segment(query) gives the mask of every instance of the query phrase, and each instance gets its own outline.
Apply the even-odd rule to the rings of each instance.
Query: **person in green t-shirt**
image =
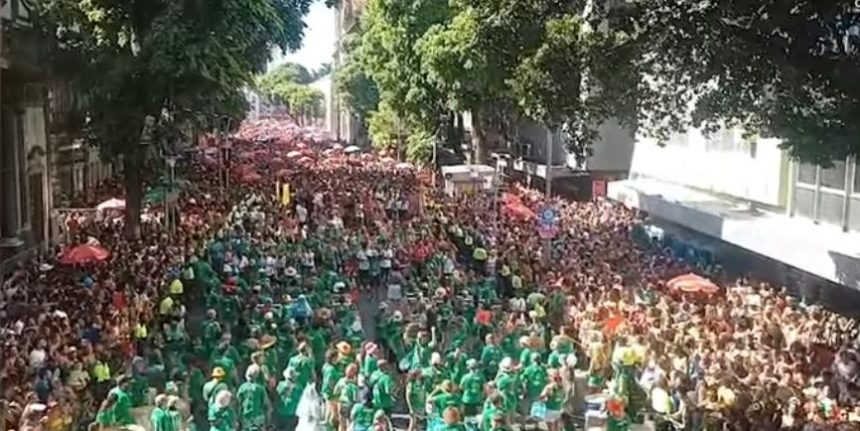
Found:
[[[325,412],[326,414],[325,422],[328,428],[333,430],[337,423],[337,417],[336,417],[338,398],[334,395],[335,386],[342,376],[339,368],[337,364],[338,360],[339,354],[336,350],[332,349],[326,353],[326,360],[323,366],[322,371],[321,394],[326,406]]]
[[[207,417],[210,427],[210,431],[233,431],[237,429],[236,418],[234,409],[232,405],[233,396],[228,390],[224,389],[219,392],[213,397],[214,401],[209,405]]]
[[[414,370],[409,372],[407,376],[406,393],[406,400],[410,418],[409,431],[414,431],[423,430],[423,424],[426,417],[426,402],[427,398],[426,385],[423,381],[423,373],[419,370]]]
[[[135,420],[131,412],[132,406],[132,401],[129,392],[131,379],[126,376],[121,376],[117,381],[117,386],[110,390],[99,415],[99,422],[103,425],[123,426],[135,424]]]
[[[481,417],[481,422],[480,427],[481,431],[491,431],[493,428],[493,419],[502,412],[503,398],[498,392],[495,393],[491,394],[484,404],[483,411]]]
[[[152,428],[152,431],[177,431],[179,430],[172,425],[174,425],[170,416],[166,408],[168,399],[167,395],[163,394],[160,394],[155,397],[155,406],[150,415],[150,420]]]
[[[499,366],[499,372],[495,380],[496,387],[502,395],[504,402],[502,407],[504,413],[510,415],[516,412],[520,396],[520,388],[519,379],[516,372],[517,371],[513,364],[513,360],[509,357],[505,357],[501,362]]]
[[[468,359],[467,364],[468,372],[462,378],[459,385],[462,392],[462,396],[461,400],[464,406],[464,417],[469,418],[479,415],[484,396],[484,386],[485,380],[483,375],[479,371],[479,364],[477,360],[473,359]]]
[[[541,395],[549,380],[546,368],[541,362],[541,355],[533,352],[530,365],[523,369],[523,375],[526,397],[526,404],[530,409],[532,404],[539,401]]]
[[[492,333],[485,336],[485,344],[481,352],[480,360],[484,376],[486,379],[490,379],[494,378],[499,364],[503,358],[502,350],[496,342],[495,336]]]
[[[562,382],[562,377],[560,373],[557,369],[550,369],[548,372],[548,383],[543,390],[540,397],[545,404],[546,410],[543,420],[547,423],[549,431],[559,431],[561,428],[561,417],[564,405],[566,401],[566,394]]]
[[[288,362],[287,368],[293,370],[295,374],[295,379],[297,384],[302,387],[306,386],[312,380],[314,369],[313,360],[310,355],[310,347],[307,343],[303,342],[298,345],[298,353],[290,358]]]
[[[246,369],[245,382],[239,386],[236,397],[240,407],[240,423],[244,431],[263,431],[266,427],[266,420],[268,416],[269,404],[268,395],[266,389],[259,381],[259,377],[261,373],[259,366],[253,364]]]
[[[390,416],[394,405],[394,380],[388,372],[388,362],[383,360],[379,362],[379,369],[375,373],[374,380],[371,384],[373,397],[373,404],[375,408],[382,410]]]
[[[375,410],[372,405],[372,396],[369,392],[365,392],[361,400],[351,408],[349,416],[350,427],[351,431],[366,431],[370,430],[374,422]]]
[[[276,388],[277,397],[276,412],[276,424],[275,429],[294,429],[298,422],[298,418],[296,413],[304,388],[300,387],[296,381],[295,374],[291,369],[287,368],[283,373],[284,380],[280,381]]]
[[[353,407],[359,400],[359,388],[357,383],[358,371],[358,366],[354,363],[347,366],[343,377],[335,384],[334,393],[338,400],[339,420],[339,430],[345,431],[350,420],[350,416]]]

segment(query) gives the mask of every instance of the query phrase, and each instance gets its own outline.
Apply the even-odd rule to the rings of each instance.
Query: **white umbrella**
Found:
[[[287,153],[286,157],[291,159],[299,157],[303,154],[299,151],[295,151],[295,150]]]
[[[120,199],[116,198],[111,198],[97,205],[96,209],[100,211],[118,209],[123,209],[127,206],[125,200]]]
[[[361,150],[361,148],[357,146],[353,145],[346,147],[344,150],[345,153],[350,154],[354,153],[362,151]]]
[[[404,162],[396,165],[396,168],[399,169],[412,169],[413,167],[412,163]]]

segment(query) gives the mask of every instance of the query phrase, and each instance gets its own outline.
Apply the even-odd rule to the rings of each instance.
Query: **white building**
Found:
[[[724,130],[708,137],[694,129],[682,134],[677,134],[663,147],[652,140],[637,136],[629,178],[608,184],[608,197],[645,211],[656,218],[675,223],[834,282],[860,289],[860,195],[854,192],[860,185],[855,163],[851,160],[837,162],[833,168],[827,169],[794,163],[780,147],[777,139],[745,140],[739,130]]]

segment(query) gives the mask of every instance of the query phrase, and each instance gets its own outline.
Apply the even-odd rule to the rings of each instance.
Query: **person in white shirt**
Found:
[[[301,225],[302,224],[303,225],[307,223],[308,213],[307,209],[302,205],[300,204],[296,204],[296,214],[298,219]]]
[[[382,252],[380,263],[381,277],[383,282],[387,282],[390,276],[391,271],[393,262],[394,252],[390,247],[386,247]]]

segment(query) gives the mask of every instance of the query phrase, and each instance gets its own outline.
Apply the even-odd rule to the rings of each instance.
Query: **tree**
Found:
[[[205,2],[198,0],[134,0],[130,1],[110,0],[81,1],[73,0],[44,0],[33,4],[33,20],[44,34],[57,58],[76,58],[77,70],[64,70],[79,86],[89,118],[88,129],[91,140],[102,148],[104,153],[123,157],[127,197],[129,234],[139,236],[139,221],[145,173],[149,167],[145,144],[173,138],[179,124],[213,114],[237,116],[244,115],[241,88],[251,83],[253,75],[263,70],[274,47],[290,50],[298,49],[304,29],[302,18],[307,12],[311,0],[284,2],[277,0],[220,0]]]
[[[639,95],[643,113],[639,119],[643,131],[665,141],[671,133],[693,126],[703,127],[709,133],[721,127],[741,126],[750,134],[778,137],[791,155],[802,160],[827,165],[833,160],[860,153],[860,83],[856,78],[860,73],[860,39],[850,35],[849,28],[858,28],[859,17],[851,2],[829,0],[812,2],[795,0],[765,3],[748,0],[733,0],[717,2],[687,2],[679,0],[660,0],[631,3],[629,15],[639,30],[636,35],[640,45],[648,48],[639,63],[647,80]]]

